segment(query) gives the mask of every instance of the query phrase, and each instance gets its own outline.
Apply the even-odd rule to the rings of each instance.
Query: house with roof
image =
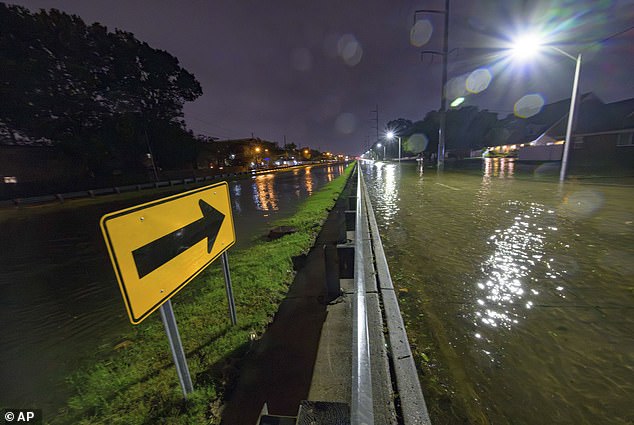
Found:
[[[581,96],[577,106],[575,122],[573,127],[572,144],[569,151],[568,166],[569,173],[579,173],[598,172],[610,174],[634,173],[634,99],[628,99],[607,104],[591,92]],[[539,113],[526,119],[514,117],[508,117],[504,126],[508,131],[503,144],[489,147],[489,152],[507,154],[511,153],[520,161],[561,161],[565,140],[570,100],[566,99],[544,106]]]
[[[565,122],[570,104],[569,98],[560,101],[544,105],[537,114],[527,117],[519,117],[511,114],[500,122],[501,126],[491,133],[491,144],[484,147],[485,156],[506,156],[517,157],[519,150],[530,145],[551,146],[551,147],[531,151],[532,155],[529,160],[542,161],[561,160],[563,140],[559,143],[548,135],[547,130],[560,122]],[[580,103],[586,104],[599,100],[594,94],[590,93],[580,96]],[[481,152],[474,151],[471,157],[482,156]]]

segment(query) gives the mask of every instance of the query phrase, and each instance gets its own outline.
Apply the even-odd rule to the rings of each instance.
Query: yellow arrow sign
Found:
[[[104,215],[100,222],[102,231],[130,320],[134,324],[138,324],[182,288],[235,242],[235,236],[228,185],[223,182]]]

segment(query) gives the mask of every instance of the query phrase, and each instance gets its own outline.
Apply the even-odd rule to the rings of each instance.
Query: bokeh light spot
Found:
[[[429,141],[426,135],[421,133],[417,133],[404,140],[404,149],[411,152],[418,153],[424,151],[428,145]]]
[[[410,30],[410,43],[416,47],[420,47],[428,43],[433,33],[433,26],[429,20],[418,20]]]
[[[589,189],[576,191],[565,197],[561,206],[560,207],[560,211],[563,216],[574,219],[579,219],[588,218],[596,214],[600,210],[604,203],[604,199],[603,194],[597,191]]]
[[[481,92],[487,89],[492,79],[492,76],[489,70],[485,68],[481,68],[474,71],[467,77],[466,84],[466,90],[471,93],[476,94]]]
[[[362,48],[360,44],[354,36],[350,34],[344,34],[339,40],[337,46],[339,55],[348,66],[356,66],[361,60],[363,53]]]
[[[467,77],[465,75],[461,75],[453,78],[447,82],[446,89],[446,95],[448,99],[454,99],[459,97],[463,97],[467,95],[466,86],[466,81]]]
[[[542,96],[538,94],[530,94],[524,96],[515,103],[514,108],[514,113],[517,117],[524,118],[528,118],[533,116],[540,112],[545,102]]]
[[[295,69],[299,71],[309,71],[312,67],[312,56],[310,52],[307,48],[294,48],[291,53],[291,66]]]
[[[355,115],[351,113],[346,112],[341,114],[337,117],[335,123],[335,127],[338,132],[344,134],[350,134],[354,132],[356,128],[356,123],[357,121]]]

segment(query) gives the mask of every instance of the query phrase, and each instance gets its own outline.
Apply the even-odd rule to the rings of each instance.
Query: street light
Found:
[[[560,175],[560,183],[565,180],[570,147],[572,140],[572,132],[574,123],[576,103],[576,99],[578,94],[578,87],[581,63],[581,54],[579,53],[576,58],[568,53],[552,45],[546,45],[542,43],[539,37],[533,34],[529,34],[517,39],[512,47],[512,52],[514,57],[525,59],[533,55],[539,51],[541,47],[549,47],[568,58],[576,62],[568,119],[564,147],[561,164]]]
[[[383,159],[385,162],[386,152],[386,146],[381,144],[382,143],[377,143],[377,145],[376,146],[380,148],[382,145],[383,147],[384,152]]]
[[[393,131],[388,131],[386,135],[387,139],[389,140],[393,140],[395,136],[398,140],[399,144],[399,149],[398,160],[400,163],[401,159],[401,137],[396,135],[395,134]]]

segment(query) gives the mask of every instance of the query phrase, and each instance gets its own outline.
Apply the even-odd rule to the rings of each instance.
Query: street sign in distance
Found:
[[[102,231],[130,320],[134,324],[138,324],[174,295],[226,250],[236,242],[228,186],[225,181],[217,184],[175,195],[104,215],[100,222]]]

